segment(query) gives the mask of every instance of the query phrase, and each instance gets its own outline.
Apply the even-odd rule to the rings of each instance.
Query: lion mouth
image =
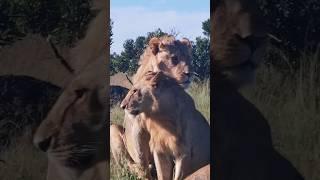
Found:
[[[188,88],[191,83],[191,81],[189,80],[187,80],[179,84],[182,86],[182,87],[186,89],[187,88]]]
[[[127,110],[126,108],[127,112],[133,115],[137,115],[141,112],[137,109],[135,109],[127,108]]]

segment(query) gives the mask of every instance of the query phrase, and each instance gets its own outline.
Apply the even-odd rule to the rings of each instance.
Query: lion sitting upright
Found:
[[[145,72],[152,71],[154,72],[161,71],[165,72],[176,80],[181,87],[187,88],[191,82],[190,80],[192,72],[191,69],[191,62],[192,58],[191,51],[191,44],[189,40],[185,38],[177,40],[172,36],[163,36],[159,38],[155,37],[150,39],[148,46],[140,58],[139,67],[133,78],[133,85],[147,73]],[[119,162],[119,157],[123,157],[127,160],[126,163],[133,168],[132,170],[140,176],[145,176],[144,173],[146,173],[146,177],[150,178],[149,168],[149,164],[152,163],[153,158],[151,156],[150,150],[148,142],[150,137],[148,133],[142,128],[140,115],[135,116],[125,112],[124,127],[114,124],[110,126],[110,136],[111,142],[110,146],[114,159]]]
[[[218,0],[211,9],[213,10],[212,27],[213,31],[211,45],[211,55],[213,66],[213,93],[213,119],[214,121],[213,136],[214,178],[221,180],[290,180],[299,180],[303,179],[294,166],[274,149],[272,139],[270,126],[262,113],[239,92],[239,88],[251,82],[254,78],[257,66],[262,60],[267,42],[267,29],[263,18],[256,2],[252,0]]]
[[[173,169],[175,169],[174,178],[176,180],[183,178],[202,167],[210,163],[210,128],[207,121],[195,107],[192,97],[178,84],[176,80],[168,76],[161,72],[151,72],[145,74],[133,87],[122,102],[121,107],[125,108],[126,112],[133,115],[140,115],[142,123],[150,135],[149,146],[155,162],[157,174],[159,180],[167,180],[172,179]]]

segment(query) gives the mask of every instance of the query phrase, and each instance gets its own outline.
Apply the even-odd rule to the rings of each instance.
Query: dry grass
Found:
[[[305,56],[300,60],[301,65],[296,72],[290,74],[282,72],[271,66],[267,67],[261,67],[258,72],[257,83],[254,88],[244,90],[243,94],[260,109],[271,125],[273,139],[275,147],[288,159],[289,159],[304,177],[309,180],[320,180],[320,106],[320,71],[319,56],[315,54],[310,56]]]

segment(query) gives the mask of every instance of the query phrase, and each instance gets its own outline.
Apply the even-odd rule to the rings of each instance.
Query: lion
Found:
[[[104,179],[106,175],[107,161],[106,147],[107,139],[106,121],[107,117],[107,108],[109,108],[106,98],[107,87],[103,78],[97,80],[97,76],[103,77],[105,71],[103,67],[104,63],[100,57],[76,77],[71,82],[64,90],[45,118],[35,132],[33,139],[34,144],[41,150],[47,154],[48,160],[48,180],[55,179],[82,179],[88,171],[92,171],[91,175],[86,175],[91,179],[98,174],[102,175],[96,180]],[[104,165],[104,169],[99,167]]]
[[[121,104],[127,113],[135,116],[140,115],[142,123],[150,135],[149,146],[154,159],[158,179],[163,180],[172,179],[174,168],[174,179],[177,180],[185,177],[210,162],[210,127],[208,122],[196,108],[192,97],[179,85],[177,80],[165,74],[161,71],[157,72],[150,71],[136,83],[133,86]]]
[[[211,29],[213,29],[211,45],[211,55],[214,59],[213,66],[213,73],[223,76],[233,83],[238,89],[253,82],[255,76],[254,73],[256,69],[262,60],[268,43],[268,37],[265,19],[261,15],[261,13],[258,9],[258,5],[255,1],[245,0],[220,0],[215,3],[212,3],[213,7],[212,6],[213,14],[211,20]]]
[[[63,91],[45,118],[41,123],[34,134],[33,141],[34,145],[47,154],[48,160],[48,165],[47,180],[54,180],[58,179],[67,180],[75,179],[84,180],[102,180],[109,177],[109,155],[107,152],[107,146],[108,142],[106,121],[108,117],[108,81],[106,64],[108,55],[106,53],[108,38],[106,26],[108,10],[107,3],[102,0],[95,0],[93,6],[93,10],[98,10],[96,16],[89,25],[85,37],[73,48],[68,51],[66,62],[70,62],[69,69],[75,70],[63,78],[68,80],[62,87]]]
[[[171,76],[177,80],[178,84],[185,88],[187,88],[191,82],[190,78],[192,73],[191,64],[192,59],[191,50],[191,44],[189,40],[185,38],[177,40],[172,36],[163,36],[159,38],[155,37],[150,39],[148,46],[140,58],[138,71],[133,77],[133,84],[143,77],[146,72],[151,71],[161,71],[166,72]],[[110,139],[123,139],[122,145],[111,143],[110,147],[112,152],[121,151],[127,151],[130,156],[127,162],[128,162],[129,166],[135,166],[129,162],[133,162],[137,165],[139,165],[141,170],[147,173],[146,177],[150,179],[149,165],[152,164],[152,159],[148,143],[149,135],[142,127],[140,115],[134,116],[125,112],[124,125],[124,134],[120,137],[110,133]],[[112,125],[110,131],[117,131]],[[120,150],[119,147],[126,147],[126,150]],[[140,172],[135,172],[138,174],[143,174]],[[121,132],[117,132],[116,134],[121,134]]]
[[[213,152],[215,173],[213,175],[216,179],[227,180],[257,179],[261,180],[278,179],[303,179],[294,166],[274,149],[271,134],[271,130],[267,121],[260,111],[251,103],[243,97],[239,90],[253,82],[256,68],[262,60],[268,41],[267,29],[263,18],[256,2],[247,0],[219,0],[212,8],[212,27],[213,31],[211,45],[211,53],[213,77],[212,93],[214,91],[213,102],[213,118],[214,122],[213,135]]]
[[[159,71],[168,72],[171,76],[175,78],[182,87],[187,88],[191,83],[190,79],[192,74],[191,70],[192,52],[191,45],[190,41],[186,38],[182,38],[181,40],[177,40],[172,36],[163,36],[159,38],[156,37],[150,38],[149,45],[141,56],[139,62],[139,67],[136,73],[133,77],[133,83],[137,82],[141,77],[143,77],[146,72],[151,71],[155,72]]]

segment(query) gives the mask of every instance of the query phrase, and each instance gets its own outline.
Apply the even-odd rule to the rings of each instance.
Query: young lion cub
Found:
[[[140,114],[141,119],[146,129],[150,135],[149,145],[154,158],[157,174],[159,180],[167,180],[172,179],[173,173],[173,169],[175,169],[174,176],[175,180],[183,178],[203,166],[210,163],[210,127],[206,120],[196,108],[192,99],[177,82],[177,81],[161,72],[147,72],[133,87],[122,102],[121,105],[129,114],[136,115]]]

